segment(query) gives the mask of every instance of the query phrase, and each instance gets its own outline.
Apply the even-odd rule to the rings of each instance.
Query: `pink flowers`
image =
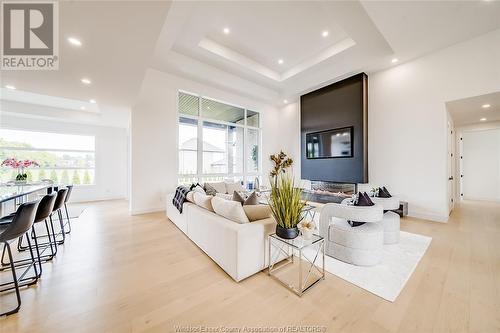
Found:
[[[15,158],[8,158],[3,161],[1,165],[3,167],[10,167],[14,169],[25,168],[31,167],[33,166],[38,167],[39,165],[38,163],[32,160],[18,160]]]

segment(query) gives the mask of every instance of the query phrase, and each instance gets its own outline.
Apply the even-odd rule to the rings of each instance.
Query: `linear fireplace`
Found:
[[[311,181],[311,190],[304,190],[303,195],[304,199],[310,201],[322,203],[340,203],[345,199],[351,197],[356,191],[356,185],[354,184],[341,183],[321,181]]]

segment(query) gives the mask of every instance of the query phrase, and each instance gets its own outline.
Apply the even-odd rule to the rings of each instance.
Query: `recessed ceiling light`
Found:
[[[83,78],[82,77],[81,82],[87,85],[91,84],[91,80],[87,78]]]
[[[289,103],[288,102],[288,100],[284,99],[283,102],[285,104]]]
[[[85,110],[86,108],[83,106],[80,107],[81,110]]]
[[[96,104],[96,100],[95,99],[91,99],[88,101],[92,104]]]
[[[486,121],[488,119],[486,118],[481,118],[480,121]]]
[[[284,60],[283,59],[279,59],[278,62],[278,64],[283,64],[284,62]]]
[[[329,34],[329,32],[327,31],[323,31],[322,33],[322,37],[327,37]]]
[[[230,33],[230,29],[226,27],[226,28],[223,29],[224,34],[228,35]]]
[[[483,103],[482,108],[488,108],[492,105],[488,104],[484,104]]]
[[[400,60],[398,58],[394,58],[390,61],[393,63],[396,63]]]
[[[5,88],[12,90],[16,90],[16,87],[12,85],[6,85]]]
[[[76,38],[72,37],[69,37],[67,41],[73,45],[77,46],[81,46],[82,44],[80,40]]]

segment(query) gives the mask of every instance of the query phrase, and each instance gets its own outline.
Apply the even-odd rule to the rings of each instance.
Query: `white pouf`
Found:
[[[384,244],[395,244],[399,243],[400,233],[400,217],[397,213],[390,211],[386,211],[383,216],[384,236]],[[394,210],[399,208],[399,199],[393,197],[389,198],[385,198],[373,197],[372,201],[383,206],[384,210]]]
[[[384,244],[395,244],[399,243],[400,233],[400,216],[396,213],[391,211],[387,211],[389,212],[384,213],[383,219],[384,233]]]
[[[384,238],[383,227],[381,223],[366,223],[357,227],[351,227],[346,219],[333,217],[330,226],[329,224],[328,237],[329,245],[326,254],[339,260],[352,264],[360,266],[372,266],[378,264],[382,259],[382,250]]]

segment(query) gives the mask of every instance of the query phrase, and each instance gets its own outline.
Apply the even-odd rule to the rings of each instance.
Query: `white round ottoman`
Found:
[[[382,250],[384,238],[383,226],[379,223],[366,223],[360,226],[355,227],[351,227],[346,219],[333,217],[329,229],[329,244],[326,254],[340,260],[354,265],[363,266],[372,266],[378,264],[382,259]]]
[[[396,197],[386,198],[372,197],[372,202],[382,205],[385,212],[383,216],[384,236],[384,244],[395,244],[399,243],[400,233],[400,216],[396,213],[392,211],[399,208],[399,199],[395,198]]]

